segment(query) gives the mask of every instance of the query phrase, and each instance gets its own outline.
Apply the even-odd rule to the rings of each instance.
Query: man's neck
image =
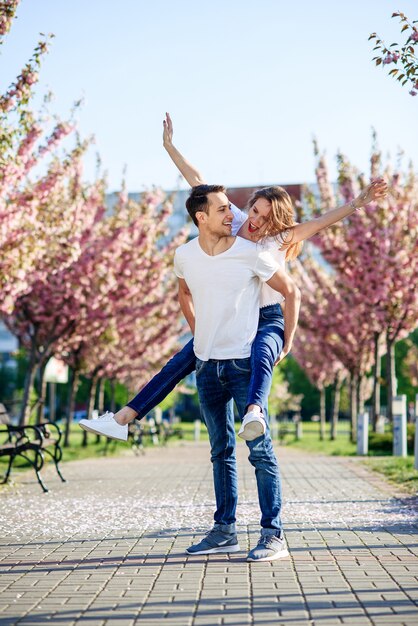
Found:
[[[200,246],[204,252],[210,256],[215,256],[224,252],[230,248],[235,241],[236,237],[228,235],[229,236],[220,236],[212,233],[208,233],[200,231],[198,237]]]

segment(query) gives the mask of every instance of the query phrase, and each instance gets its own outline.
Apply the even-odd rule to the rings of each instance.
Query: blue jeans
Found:
[[[251,360],[252,374],[245,408],[251,404],[258,404],[261,408],[267,406],[271,386],[273,366],[283,347],[284,327],[282,311],[280,305],[276,304],[261,308],[257,333],[252,346]],[[185,376],[195,371],[196,358],[193,351],[193,338],[179,351],[127,405],[138,413],[138,420],[143,417],[163,400]],[[245,409],[240,415],[244,415]]]
[[[175,387],[183,378],[195,370],[196,358],[193,349],[193,338],[183,348],[181,351],[174,355],[160,371],[143,388],[127,405],[133,409],[138,413],[137,420],[143,417],[163,400]]]
[[[274,363],[282,351],[284,342],[284,320],[281,306],[278,304],[260,308],[258,329],[255,339],[252,345],[251,356],[251,378],[248,390],[247,405],[253,404],[257,405],[261,408],[268,406],[268,398],[271,388]]]
[[[238,487],[235,449],[236,445],[234,425],[233,402],[234,400],[241,415],[246,407],[247,396],[251,373],[251,357],[246,359],[202,361],[196,358],[196,377],[202,416],[208,429],[211,448],[211,456],[216,503],[215,522],[222,524],[231,524],[236,522],[236,509],[238,497]],[[280,535],[282,527],[280,516],[281,506],[281,484],[278,464],[273,449],[269,428],[265,434],[252,441],[246,442],[249,449],[249,460],[255,469],[262,527],[276,530]]]

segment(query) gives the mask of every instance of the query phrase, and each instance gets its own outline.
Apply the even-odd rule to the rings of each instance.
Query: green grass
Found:
[[[195,426],[193,422],[183,422],[179,425],[183,432],[183,440],[188,441],[194,441],[194,432]],[[208,441],[208,433],[206,427],[202,421],[200,428],[200,441]]]
[[[334,441],[330,440],[329,425],[327,427],[324,441],[319,440],[319,424],[315,422],[303,422],[302,428],[303,430],[303,437],[297,442],[293,434],[286,434],[282,445],[290,446],[308,452],[336,456],[352,456],[356,454],[356,445],[351,442],[349,438],[348,424],[346,423],[341,425],[337,437]]]
[[[356,455],[356,444],[351,442],[349,438],[349,425],[347,421],[340,424],[339,430],[335,441],[330,440],[329,424],[327,423],[325,438],[322,442],[319,438],[319,424],[315,422],[303,422],[303,438],[299,441],[295,441],[294,434],[286,434],[284,444],[311,452],[332,455]],[[379,434],[369,431],[369,451],[368,456],[392,456],[393,444],[393,435],[389,426],[384,434]],[[407,442],[408,454],[413,454],[415,426],[411,424],[407,425]]]
[[[364,461],[367,466],[374,471],[384,475],[386,479],[395,484],[401,485],[403,489],[409,493],[414,494],[418,492],[418,470],[414,469],[414,457],[410,456],[404,458],[400,457],[380,458],[368,459]]]

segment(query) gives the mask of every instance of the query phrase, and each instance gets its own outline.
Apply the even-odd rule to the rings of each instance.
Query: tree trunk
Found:
[[[96,405],[100,416],[104,413],[104,392],[105,382],[103,378],[98,379],[97,388],[97,403]],[[101,439],[100,435],[96,435],[96,443],[100,443]]]
[[[334,385],[335,385],[334,394],[332,414],[331,425],[330,440],[336,440],[337,434],[338,421],[340,404],[341,392],[342,385],[343,383],[343,379],[341,375],[337,373]]]
[[[98,382],[97,391],[97,408],[99,412],[100,415],[104,413],[104,408],[105,386],[105,380],[101,377]]]
[[[364,395],[365,391],[364,389],[365,381],[365,376],[363,375],[357,377],[356,391],[357,403],[357,414],[362,413],[364,412],[365,406],[365,399]]]
[[[87,419],[92,419],[92,415],[94,408],[98,378],[95,373],[91,379],[90,391],[89,396],[87,416]],[[83,431],[83,435],[82,446],[85,447],[87,446],[87,431]]]
[[[357,381],[358,377],[355,373],[351,373],[350,380],[350,414],[351,430],[351,441],[354,442],[356,441],[357,433],[357,416],[358,412],[357,401]]]
[[[49,382],[49,421],[54,422],[56,421],[56,387],[57,383],[53,382]]]
[[[64,447],[68,447],[69,445],[70,428],[72,423],[75,406],[76,393],[78,388],[80,375],[79,370],[75,369],[71,369],[71,376],[68,399],[67,403],[66,416],[65,430],[64,439]]]
[[[325,386],[321,386],[320,389],[320,439],[322,442],[325,438],[326,418],[326,393]]]
[[[92,419],[92,416],[95,404],[97,387],[98,383],[98,378],[96,374],[91,378],[90,392],[89,395],[87,415],[87,419]]]
[[[31,352],[30,353],[28,366],[25,378],[24,391],[21,410],[19,420],[19,425],[24,425],[28,424],[30,416],[31,411],[30,402],[30,395],[33,388],[35,377],[39,364],[36,358],[36,347],[32,346]]]
[[[373,377],[373,386],[371,410],[371,419],[373,432],[376,432],[377,421],[380,415],[380,388],[381,366],[381,360],[379,352],[379,346],[381,334],[376,332],[374,335],[374,361],[372,373]]]
[[[110,411],[114,413],[116,412],[116,408],[115,385],[115,381],[112,379],[110,382]]]
[[[38,369],[39,373],[38,388],[38,397],[37,420],[37,424],[41,423],[44,418],[45,405],[46,399],[46,390],[47,384],[45,378],[45,372],[46,366],[48,359],[43,359],[42,363]]]
[[[393,421],[392,406],[393,397],[397,395],[397,383],[395,367],[395,345],[394,340],[391,340],[388,333],[386,337],[387,352],[386,356],[387,364],[386,370],[387,380],[387,417],[390,423],[394,422]]]

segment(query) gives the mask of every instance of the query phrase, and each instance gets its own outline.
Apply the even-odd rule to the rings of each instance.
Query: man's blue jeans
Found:
[[[284,326],[282,309],[278,303],[260,309],[259,321],[257,333],[252,346],[251,361],[253,372],[244,409],[251,404],[256,404],[262,408],[267,406],[270,389],[274,363],[283,348]],[[193,349],[193,338],[178,352],[127,405],[138,413],[138,419],[142,418],[165,398],[183,378],[195,370],[196,358]],[[239,417],[243,417],[245,410],[243,410]]]
[[[238,487],[235,449],[236,445],[234,426],[233,400],[241,416],[246,406],[248,389],[251,373],[251,358],[244,359],[230,360],[216,360],[202,361],[196,358],[196,377],[202,415],[209,433],[216,503],[215,522],[222,524],[231,524],[236,522],[236,509],[238,497]],[[281,534],[281,484],[278,464],[273,449],[269,428],[264,435],[247,443],[249,450],[249,460],[255,469],[262,527],[277,530],[277,534]]]

